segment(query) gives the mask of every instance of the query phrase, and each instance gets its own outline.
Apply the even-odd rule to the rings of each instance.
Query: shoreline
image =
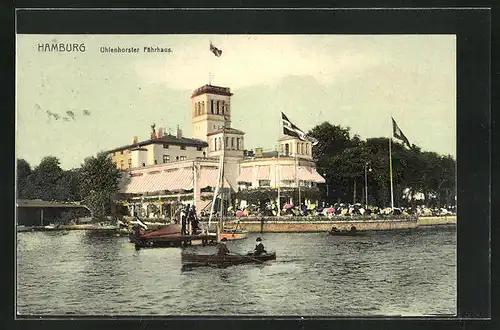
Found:
[[[373,219],[351,218],[343,219],[301,217],[279,218],[274,217],[264,218],[246,218],[242,221],[241,218],[227,218],[228,222],[239,220],[237,225],[239,229],[260,233],[271,232],[321,232],[330,230],[333,225],[342,230],[347,230],[353,225],[360,231],[379,231],[409,229],[423,227],[451,226],[456,225],[456,215],[451,216],[437,216],[413,218],[389,219]],[[18,226],[16,232],[47,231],[55,231],[86,230],[96,232],[116,232],[120,234],[125,234],[127,230],[120,229],[114,226],[98,226],[91,224],[83,224],[79,225],[62,225],[52,228],[48,228],[37,226],[30,227]]]

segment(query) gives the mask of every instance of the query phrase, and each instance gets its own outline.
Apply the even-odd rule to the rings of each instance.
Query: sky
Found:
[[[177,125],[183,130],[184,136],[191,137],[191,94],[193,90],[208,83],[210,74],[212,85],[231,87],[232,127],[245,131],[245,148],[272,149],[282,135],[280,111],[284,112],[292,122],[305,131],[325,121],[351,129],[351,135],[358,134],[362,138],[391,136],[391,114],[409,140],[423,149],[445,155],[456,156],[456,39],[454,35],[17,35],[16,48],[16,154],[35,167],[44,156],[52,155],[60,159],[62,168],[68,169],[80,166],[84,159],[99,152],[130,144],[136,135],[141,140],[148,140],[152,123],[175,134]],[[37,45],[48,43],[85,43],[85,52],[40,52]],[[139,53],[100,53],[100,47],[139,47]],[[148,46],[172,49],[171,53],[145,53],[142,48]],[[218,58],[208,50],[210,41],[223,52]]]

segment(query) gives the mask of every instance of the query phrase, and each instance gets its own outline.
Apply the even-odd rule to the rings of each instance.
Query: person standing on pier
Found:
[[[186,231],[187,215],[186,210],[183,208],[181,211],[180,215],[181,217],[181,235],[186,235]]]
[[[191,233],[191,219],[190,215],[191,211],[191,207],[188,203],[185,209],[186,227],[186,233],[190,235]]]

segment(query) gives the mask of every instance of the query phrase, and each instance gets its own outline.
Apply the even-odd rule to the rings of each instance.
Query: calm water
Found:
[[[404,231],[372,233],[369,237],[333,237],[325,233],[289,234],[262,234],[266,248],[277,252],[277,259],[265,265],[245,265],[226,268],[198,268],[191,270],[182,270],[180,259],[181,250],[177,248],[135,250],[126,237],[97,237],[83,231],[19,233],[17,251],[17,306],[19,314],[145,315],[328,315],[393,315],[454,314],[456,310],[456,233],[454,228],[430,228]],[[230,250],[242,253],[253,248],[256,236],[252,234],[248,239],[227,243]],[[210,253],[216,247],[192,247],[187,250]]]

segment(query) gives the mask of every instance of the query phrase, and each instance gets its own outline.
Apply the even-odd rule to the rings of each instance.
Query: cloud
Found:
[[[316,45],[310,47],[298,36],[272,36],[244,38],[233,36],[222,36],[215,44],[224,52],[219,59],[209,51],[209,38],[197,40],[185,45],[184,48],[177,49],[167,58],[159,58],[139,60],[135,63],[134,68],[138,76],[150,83],[162,82],[172,88],[183,89],[190,89],[194,86],[202,85],[208,82],[210,72],[213,76],[213,83],[238,88],[256,85],[274,85],[286,76],[293,75],[311,75],[323,84],[330,83],[356,72],[361,72],[367,68],[378,65],[382,62],[381,57],[376,54],[358,52],[354,49],[338,49],[332,53],[329,48]],[[321,39],[317,38],[320,44]]]

